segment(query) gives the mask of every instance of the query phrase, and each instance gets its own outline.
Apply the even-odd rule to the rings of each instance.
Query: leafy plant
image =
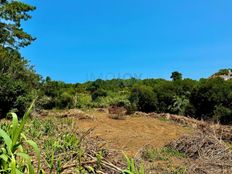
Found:
[[[54,127],[54,125],[52,121],[50,120],[46,120],[46,121],[44,125],[44,134],[46,135],[50,134],[49,135],[53,133],[55,125]]]
[[[189,99],[188,99],[184,96],[174,96],[173,99],[173,103],[170,107],[169,105],[169,110],[174,113],[181,115],[185,114],[186,107],[189,105]]]
[[[27,120],[28,120],[29,116],[29,114],[33,106],[34,102],[34,100],[31,105],[25,114],[20,123],[19,122],[16,114],[12,112],[12,123],[8,132],[2,129],[0,129],[0,137],[2,137],[2,141],[0,145],[1,148],[0,153],[0,172],[3,174],[11,173],[12,174],[25,173],[34,174],[36,170],[33,167],[31,157],[27,153],[25,147],[24,148],[24,143],[26,143],[33,148],[38,160],[37,173],[41,172],[40,171],[40,151],[37,145],[34,141],[30,140],[29,141],[23,133],[23,129]]]
[[[137,167],[135,163],[134,159],[132,159],[128,157],[126,157],[128,156],[124,154],[125,157],[127,162],[127,169],[123,171],[123,173],[121,174],[145,174],[145,171],[143,166]]]

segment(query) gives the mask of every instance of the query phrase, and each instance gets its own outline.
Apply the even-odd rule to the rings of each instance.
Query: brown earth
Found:
[[[109,114],[102,112],[92,111],[88,113],[93,115],[95,119],[89,119],[77,120],[76,125],[80,130],[85,131],[91,128],[95,128],[90,136],[103,138],[107,143],[108,148],[117,150],[121,150],[125,152],[129,155],[134,155],[142,148],[146,145],[150,145],[155,148],[159,148],[167,144],[173,140],[179,138],[185,134],[192,132],[190,128],[183,127],[174,123],[167,121],[163,121],[155,118],[138,116],[134,117],[129,117],[123,120],[117,120],[109,118]]]

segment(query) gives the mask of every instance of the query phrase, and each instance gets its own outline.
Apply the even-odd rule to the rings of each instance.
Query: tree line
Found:
[[[101,79],[92,82],[88,82],[81,84],[66,84],[63,82],[59,82],[48,79],[43,82],[43,86],[41,98],[38,101],[42,108],[50,109],[55,108],[89,108],[100,107],[119,106],[123,106],[127,108],[129,112],[139,111],[146,112],[169,113],[189,116],[198,119],[210,120],[216,122],[220,122],[224,124],[228,124],[232,122],[232,80],[225,80],[219,77],[198,80],[186,79],[182,79],[181,73],[177,72],[173,72],[171,76],[172,80],[158,79],[146,79],[142,80],[133,78],[124,80],[124,79],[101,80]]]

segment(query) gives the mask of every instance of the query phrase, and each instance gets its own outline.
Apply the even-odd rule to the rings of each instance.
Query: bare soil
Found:
[[[146,145],[150,145],[156,148],[160,148],[174,140],[179,138],[182,136],[191,132],[191,129],[176,124],[169,121],[162,121],[162,120],[149,117],[140,116],[132,117],[128,117],[123,120],[117,120],[110,118],[108,113],[95,111],[87,112],[95,117],[92,119],[86,119],[78,120],[77,118],[76,124],[77,128],[83,131],[85,131],[91,128],[95,128],[91,134],[92,137],[99,137],[105,140],[107,143],[108,148],[123,151],[128,155],[133,156],[142,148]]]

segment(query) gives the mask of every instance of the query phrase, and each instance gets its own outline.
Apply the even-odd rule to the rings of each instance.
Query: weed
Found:
[[[48,121],[47,119],[44,125],[44,135],[49,135],[54,133],[54,129],[55,127],[52,121],[52,120],[49,119]]]
[[[168,147],[165,147],[161,149],[161,153],[164,154],[166,154],[166,156],[173,157],[181,158],[185,158],[187,156],[185,154],[178,151],[172,148]]]
[[[145,160],[150,161],[152,161],[166,160],[168,159],[159,152],[161,151],[157,149],[147,148],[149,149],[145,149],[142,154],[142,158]]]
[[[178,167],[171,173],[176,174],[187,174],[187,167],[185,166],[180,166]]]
[[[128,157],[126,157],[128,156],[124,154],[125,157],[127,162],[127,170],[125,170],[124,169],[123,174],[145,174],[145,171],[143,166],[137,167],[139,166],[136,166],[134,159],[132,159]]]
[[[168,161],[170,157],[184,158],[185,156],[185,154],[181,153],[180,152],[168,147],[163,147],[165,148],[158,149],[148,148],[144,149],[144,151],[142,153],[142,158],[147,161]]]

